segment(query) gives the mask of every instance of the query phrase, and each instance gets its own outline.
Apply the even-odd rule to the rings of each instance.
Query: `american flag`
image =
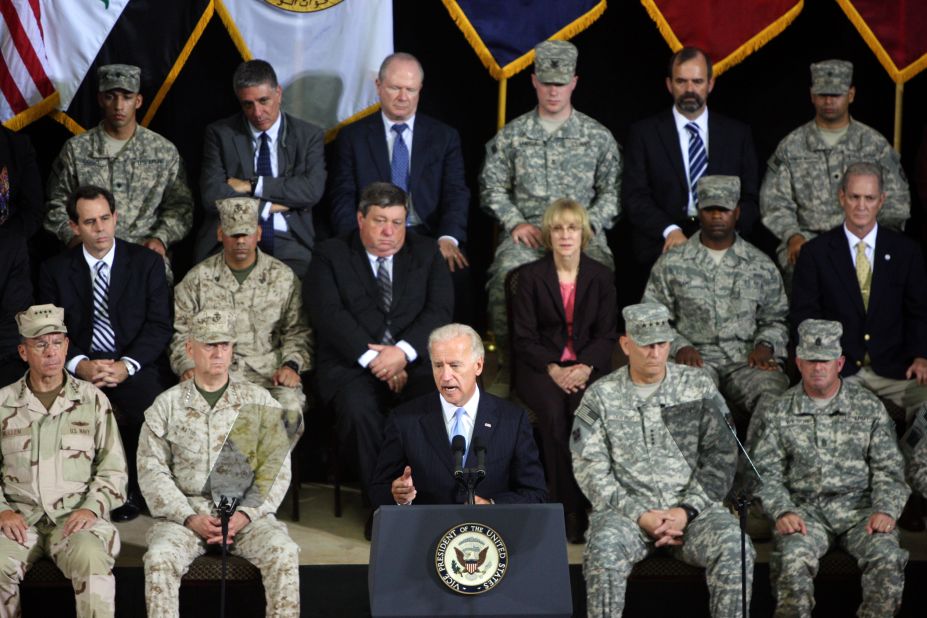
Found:
[[[0,122],[4,122],[54,94],[55,88],[48,75],[48,65],[42,28],[40,0],[0,0]]]

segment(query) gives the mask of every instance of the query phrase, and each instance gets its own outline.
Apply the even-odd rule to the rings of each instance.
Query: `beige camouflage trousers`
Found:
[[[899,547],[899,537],[897,529],[889,533],[868,534],[865,528],[870,514],[860,512],[862,520],[842,534],[836,534],[826,522],[827,517],[816,509],[800,507],[799,514],[806,522],[807,536],[797,533],[789,535],[774,534],[774,547],[770,558],[770,582],[777,604],[774,617],[811,617],[814,604],[814,578],[818,571],[820,558],[834,545],[841,547],[853,557],[861,570],[862,603],[856,615],[861,618],[882,618],[896,615],[901,605],[904,583],[904,571],[909,552]]]
[[[109,521],[99,519],[89,528],[64,537],[63,526],[56,526],[44,517],[35,525],[28,528],[24,546],[0,534],[0,617],[4,618],[21,616],[19,584],[31,566],[42,557],[49,556],[66,577],[71,580],[75,593],[76,615],[81,618],[99,618],[114,616],[115,581],[111,570],[120,548],[119,533]]]
[[[539,259],[545,255],[547,250],[543,248],[535,249],[514,242],[509,234],[505,234],[504,238],[497,247],[493,262],[488,270],[489,278],[486,285],[488,300],[488,310],[489,326],[495,335],[495,340],[502,359],[507,361],[509,344],[508,321],[506,306],[505,281],[509,272],[520,266]],[[605,235],[602,233],[595,235],[585,250],[586,255],[600,262],[613,271],[615,267],[613,255],[607,245]]]
[[[298,546],[291,540],[283,523],[269,515],[249,524],[235,536],[235,541],[230,547],[230,552],[251,562],[260,570],[265,591],[266,617],[298,617],[300,613]],[[191,530],[175,522],[156,521],[149,531],[147,537],[148,550],[143,557],[147,614],[149,618],[179,617],[179,592],[181,579],[195,558],[206,553],[206,544]]]

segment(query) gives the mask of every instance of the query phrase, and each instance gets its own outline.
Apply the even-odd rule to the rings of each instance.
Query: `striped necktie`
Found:
[[[91,345],[91,351],[109,353],[115,352],[115,338],[109,315],[108,296],[109,284],[108,265],[100,260],[95,267],[96,274],[92,285],[93,297],[93,323]]]
[[[693,205],[698,206],[697,186],[698,180],[703,176],[707,168],[708,159],[706,149],[700,133],[698,125],[694,122],[689,122],[684,126],[689,133],[689,146],[688,150],[689,164],[689,184],[692,195]],[[687,213],[688,215],[688,208],[686,205]]]
[[[379,293],[380,309],[388,317],[392,302],[392,285],[390,275],[387,266],[387,257],[377,257],[377,285]],[[395,341],[388,327],[387,327],[381,340],[382,345],[393,345]]]

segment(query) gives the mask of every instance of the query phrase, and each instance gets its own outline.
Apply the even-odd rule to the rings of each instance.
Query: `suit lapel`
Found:
[[[475,450],[472,445],[478,442],[482,443],[489,455],[493,452],[493,438],[499,425],[499,412],[494,402],[487,393],[481,391],[470,447],[468,451],[465,467],[476,467],[477,460]]]
[[[411,252],[408,246],[409,235],[413,233],[407,231],[406,238],[406,244],[393,256],[392,275],[392,301],[391,310],[398,305],[410,278],[410,271],[412,263],[411,256]],[[420,282],[424,285],[425,282]]]
[[[682,187],[684,195],[688,193],[688,177],[684,165],[682,153],[680,149],[680,142],[672,112],[668,112],[662,119],[658,126],[658,135],[676,178]]]
[[[92,281],[90,275],[90,269],[82,253],[81,244],[73,249],[71,264],[71,280],[74,291],[82,306],[88,307],[88,315],[92,315]]]
[[[577,278],[574,300],[574,307],[585,307],[585,302],[584,298],[589,289],[591,280],[591,275],[588,268],[584,268],[591,258],[581,255],[580,260],[580,266]],[[574,319],[573,330],[574,333],[581,332],[580,325],[583,315],[590,315],[595,312],[593,311],[574,311],[573,321]]]
[[[562,320],[565,320],[565,316],[556,267],[552,256],[549,252],[545,258],[545,270],[542,279],[544,286],[548,292],[553,306]]]
[[[453,460],[447,431],[440,402],[439,396],[436,392],[427,404],[425,412],[420,419],[421,430],[426,440],[434,450],[437,458],[448,470],[448,474],[453,474]]]
[[[410,165],[409,190],[412,191],[421,175],[426,162],[431,158],[429,151],[430,144],[428,140],[425,128],[428,124],[422,121],[422,117],[418,117],[413,131],[412,150]]]
[[[367,292],[370,297],[377,303],[379,302],[379,294],[375,277],[371,268],[366,251],[360,240],[358,232],[354,232],[352,239],[351,266],[356,276],[356,280],[360,282]]]
[[[387,145],[381,114],[377,113],[371,116],[371,121],[368,126],[367,141],[371,158],[376,166],[378,178],[387,179],[391,179],[391,170]]]
[[[250,126],[246,118],[242,115],[243,131],[233,134],[232,138],[235,149],[241,162],[243,174],[246,178],[251,178],[255,176],[254,163],[254,155],[252,147],[252,136]],[[282,161],[278,160],[278,169]]]
[[[111,321],[113,321],[118,312],[112,310],[119,305],[118,304],[126,287],[127,281],[130,275],[131,270],[130,257],[127,252],[125,244],[118,240],[113,263],[112,273],[110,278],[109,287],[108,301],[110,308]]]
[[[889,243],[886,236],[877,230],[875,245],[873,253],[872,276],[869,304],[869,312],[873,312],[873,307],[879,303],[878,299],[887,298],[892,298],[892,295],[886,294],[885,290],[890,279],[890,271],[892,264]]]
[[[716,169],[722,164],[722,155],[727,151],[723,147],[724,135],[723,128],[717,121],[717,115],[708,117],[708,146],[711,150],[706,150],[708,157],[708,163],[705,174],[708,175],[714,174]]]
[[[830,248],[828,255],[838,279],[845,288],[847,293],[847,297],[852,299],[855,308],[861,316],[865,316],[866,311],[863,305],[862,294],[856,277],[856,273],[849,250],[845,235],[842,226],[833,231],[830,235],[829,242]]]

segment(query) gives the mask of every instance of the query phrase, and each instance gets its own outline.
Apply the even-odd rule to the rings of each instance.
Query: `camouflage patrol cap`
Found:
[[[535,74],[541,83],[564,84],[570,82],[574,75],[578,56],[577,48],[573,44],[566,41],[549,40],[538,44],[535,48]]]
[[[646,346],[651,344],[671,341],[675,336],[674,332],[669,323],[669,311],[665,306],[659,303],[642,303],[625,307],[622,312],[626,326],[626,333],[637,345]]]
[[[201,343],[236,342],[233,312],[227,310],[205,309],[194,316],[190,333],[192,338]]]
[[[729,210],[733,210],[737,207],[740,196],[741,183],[739,177],[726,175],[713,175],[711,176],[704,176],[699,179],[697,184],[698,208],[719,207]]]
[[[830,361],[838,359],[842,354],[842,349],[840,341],[843,330],[840,322],[816,319],[806,319],[798,327],[799,343],[796,350],[796,356],[804,360],[815,361]]]
[[[215,204],[219,213],[220,223],[224,234],[231,236],[241,234],[254,234],[258,226],[258,214],[260,201],[256,198],[246,197],[233,197],[217,200]]]
[[[121,89],[133,93],[138,93],[140,90],[140,68],[136,66],[123,64],[111,64],[100,66],[97,71],[98,83],[98,92],[104,92],[115,89]]]
[[[852,84],[853,70],[853,64],[849,61],[833,59],[811,64],[810,68],[812,80],[811,93],[817,95],[841,95],[846,94]]]
[[[64,320],[64,309],[51,304],[34,305],[23,311],[17,313],[15,317],[20,336],[27,338],[32,338],[51,333],[68,333]]]

